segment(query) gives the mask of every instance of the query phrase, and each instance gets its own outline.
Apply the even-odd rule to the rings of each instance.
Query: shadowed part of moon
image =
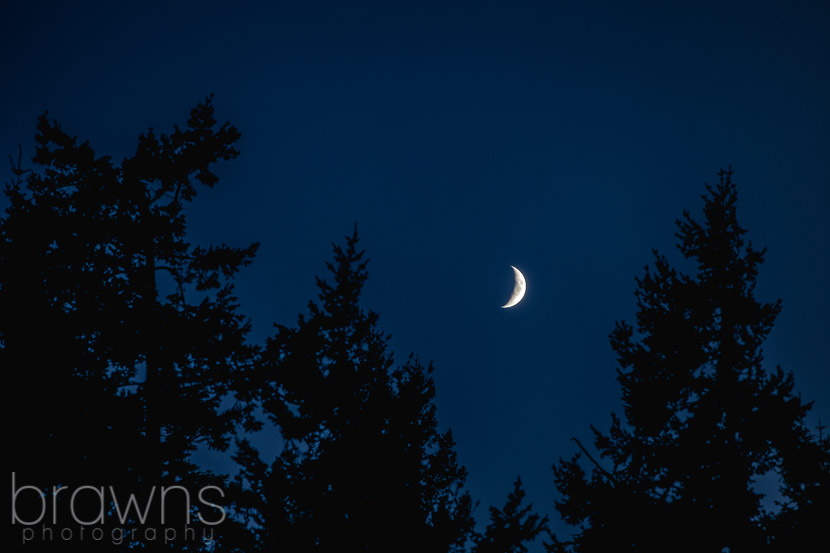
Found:
[[[518,304],[523,298],[526,292],[526,281],[522,273],[515,267],[511,266],[514,272],[514,288],[511,295],[506,304],[503,305],[502,308],[509,308]]]

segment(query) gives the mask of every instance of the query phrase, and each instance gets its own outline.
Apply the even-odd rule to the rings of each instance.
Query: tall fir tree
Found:
[[[6,380],[4,404],[11,424],[11,470],[16,472],[19,485],[53,486],[110,485],[121,495],[139,491],[143,505],[154,485],[177,484],[192,487],[222,482],[190,462],[189,456],[199,444],[225,450],[236,424],[257,427],[245,400],[228,405],[228,398],[247,399],[246,377],[258,351],[246,342],[248,323],[240,313],[233,292],[233,275],[253,258],[257,244],[246,248],[193,246],[186,238],[185,206],[196,197],[198,183],[212,188],[219,180],[211,168],[216,161],[235,158],[238,133],[229,123],[217,127],[210,98],[193,109],[185,127],[158,136],[151,130],[139,137],[136,153],[117,165],[107,156],[98,156],[88,142],[81,143],[44,115],[39,121],[32,171],[15,166],[16,180],[5,189],[11,205],[0,222],[0,358]],[[167,523],[184,520],[184,502],[168,505]],[[149,519],[159,522],[159,495],[155,495]],[[203,543],[176,543],[177,550],[203,549]],[[84,545],[113,550],[112,542]],[[82,494],[76,508],[95,501]]]
[[[534,512],[532,504],[524,504],[525,492],[520,478],[517,478],[503,508],[490,507],[490,520],[484,532],[476,536],[472,553],[527,553],[528,549],[527,544],[534,542],[541,533],[547,530],[548,519]]]
[[[677,222],[680,253],[696,268],[691,275],[673,268],[665,257],[656,252],[654,264],[637,282],[637,328],[619,321],[609,338],[619,361],[618,380],[622,390],[624,420],[614,414],[608,434],[592,428],[598,461],[579,443],[588,461],[577,455],[554,466],[555,482],[562,496],[556,507],[566,522],[577,527],[572,539],[554,538],[548,550],[562,552],[652,551],[739,552],[808,550],[810,536],[818,536],[819,513],[829,513],[830,470],[827,439],[809,430],[805,418],[810,407],[794,391],[793,377],[779,368],[768,372],[763,365],[762,346],[780,310],[781,302],[765,303],[755,297],[756,278],[765,253],[746,241],[736,215],[736,192],[731,170],[721,171],[718,185],[706,187],[703,221],[698,222],[687,213]],[[757,489],[756,480],[770,474],[779,476],[781,498],[776,506]]]
[[[296,327],[278,326],[276,334],[268,342],[264,356],[267,378],[264,400],[265,412],[281,431],[282,451],[273,463],[263,462],[251,444],[243,441],[237,459],[243,467],[240,478],[249,526],[256,529],[255,549],[261,551],[312,552],[461,551],[472,532],[471,498],[463,489],[466,471],[458,464],[450,431],[440,432],[435,415],[432,367],[420,364],[413,356],[397,366],[388,347],[388,337],[377,328],[378,314],[361,309],[359,300],[367,274],[364,253],[358,249],[357,228],[343,246],[334,246],[334,261],[327,264],[332,280],[317,279],[318,302],[309,301],[307,315],[300,315]]]

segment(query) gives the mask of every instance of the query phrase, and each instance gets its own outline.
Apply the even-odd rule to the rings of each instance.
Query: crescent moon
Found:
[[[515,267],[511,266],[514,272],[514,279],[515,277],[514,287],[511,295],[506,304],[500,307],[503,308],[509,308],[518,304],[523,298],[526,292],[527,287],[526,284],[526,280],[522,273]]]

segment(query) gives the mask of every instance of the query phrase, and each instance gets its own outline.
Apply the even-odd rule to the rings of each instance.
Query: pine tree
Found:
[[[210,99],[193,109],[185,128],[175,127],[173,133],[157,135],[151,130],[139,137],[136,153],[117,165],[107,156],[98,156],[88,142],[81,143],[44,115],[39,120],[32,171],[15,166],[16,180],[5,189],[11,203],[0,223],[0,361],[7,379],[5,402],[13,428],[12,469],[18,472],[18,485],[111,485],[122,494],[149,490],[151,485],[176,483],[192,487],[222,482],[192,464],[187,457],[201,444],[224,450],[237,423],[256,428],[246,401],[226,407],[227,398],[247,399],[245,377],[258,352],[246,342],[248,326],[233,294],[233,275],[253,258],[256,244],[246,248],[194,246],[187,241],[185,207],[196,195],[198,184],[211,187],[219,180],[210,168],[216,161],[236,157],[237,130],[227,123],[217,128]],[[174,548],[184,550],[194,546],[177,543]]]
[[[654,264],[637,282],[637,328],[619,321],[609,338],[619,361],[618,380],[622,390],[624,420],[614,414],[608,434],[592,428],[599,461],[577,442],[593,467],[589,478],[579,454],[554,466],[555,482],[563,498],[556,505],[565,521],[578,528],[572,540],[554,539],[550,551],[594,552],[621,551],[689,551],[702,552],[783,550],[816,528],[817,512],[828,507],[828,443],[807,429],[805,418],[810,407],[794,391],[794,378],[779,367],[769,372],[763,366],[762,346],[780,310],[781,302],[765,303],[755,298],[756,278],[765,253],[746,241],[736,215],[736,192],[731,170],[721,171],[719,184],[707,187],[702,223],[687,214],[677,224],[680,253],[697,269],[690,275],[673,268],[665,257],[656,252]],[[781,476],[782,505],[772,506],[754,486],[755,479],[770,472]]]
[[[547,517],[542,518],[534,512],[532,504],[523,505],[525,494],[520,478],[517,478],[503,509],[490,506],[490,521],[484,532],[476,537],[473,553],[525,553],[529,550],[525,544],[533,542],[539,534],[546,530]]]
[[[466,471],[457,462],[451,432],[439,432],[433,400],[435,393],[430,366],[423,366],[414,356],[397,366],[388,347],[388,337],[377,328],[378,314],[361,309],[359,300],[367,274],[363,250],[359,252],[357,229],[343,247],[334,245],[334,261],[327,264],[332,280],[317,279],[319,298],[308,303],[308,315],[300,315],[296,327],[278,326],[264,353],[266,371],[264,410],[281,432],[283,449],[274,463],[264,463],[250,443],[242,442],[237,459],[243,467],[239,485],[244,488],[247,521],[256,531],[256,550],[296,552],[385,551],[460,551],[472,532],[471,498],[463,489]]]

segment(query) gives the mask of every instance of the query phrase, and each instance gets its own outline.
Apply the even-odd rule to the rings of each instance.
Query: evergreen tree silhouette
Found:
[[[540,533],[546,530],[547,517],[542,518],[534,512],[532,504],[523,505],[525,494],[520,478],[517,478],[503,509],[490,506],[490,521],[483,534],[476,537],[472,553],[526,553],[528,549],[525,543],[534,541]]]
[[[279,326],[263,352],[267,378],[263,405],[266,413],[280,429],[283,449],[274,463],[264,463],[250,443],[242,441],[237,459],[243,468],[239,481],[244,493],[245,516],[250,527],[256,529],[255,548],[261,551],[310,552],[373,551],[461,551],[472,531],[471,498],[463,489],[466,473],[457,461],[451,432],[439,432],[435,414],[432,367],[420,364],[414,356],[397,366],[388,347],[388,337],[377,328],[378,314],[361,309],[359,300],[367,274],[364,252],[359,250],[357,228],[343,246],[333,245],[334,259],[326,264],[332,280],[317,279],[318,301],[309,301],[307,315],[300,315],[296,327]]]
[[[44,115],[39,119],[33,170],[14,167],[16,178],[5,190],[11,203],[0,223],[0,362],[6,378],[4,398],[12,428],[11,469],[17,473],[17,485],[113,486],[118,494],[142,493],[142,505],[154,485],[186,485],[195,497],[199,486],[223,482],[187,460],[200,443],[223,451],[237,423],[255,429],[245,380],[258,352],[246,342],[248,326],[233,294],[233,275],[251,260],[257,247],[195,246],[186,241],[185,205],[195,197],[198,184],[211,187],[219,180],[210,168],[216,161],[236,157],[237,130],[228,124],[217,126],[210,97],[192,110],[186,126],[158,136],[152,129],[139,137],[136,153],[119,164],[95,152],[88,142],[80,143]],[[166,515],[167,525],[184,521],[186,504],[169,502]],[[148,519],[159,526],[159,490]],[[114,550],[113,543],[84,543],[84,549]],[[203,543],[174,543],[177,550],[204,549]],[[92,498],[79,494],[79,511]],[[210,510],[205,518],[219,516]]]
[[[624,420],[614,414],[608,434],[592,428],[599,459],[595,458],[577,441],[588,461],[580,461],[580,454],[554,465],[555,483],[562,496],[556,507],[566,522],[577,527],[572,540],[554,538],[548,550],[561,552],[654,551],[722,552],[816,550],[807,546],[810,537],[818,537],[820,513],[829,514],[830,470],[827,439],[818,437],[806,427],[805,417],[810,407],[793,390],[793,377],[780,369],[764,370],[761,347],[781,308],[780,302],[764,303],[755,298],[755,281],[765,253],[746,241],[736,216],[736,191],[731,171],[721,171],[718,185],[706,187],[704,217],[700,223],[687,214],[677,222],[680,253],[697,269],[690,275],[673,268],[665,257],[656,252],[654,264],[637,282],[637,328],[619,321],[609,338],[619,361],[618,377],[624,406]],[[755,479],[770,472],[781,477],[781,504],[773,507],[754,486]],[[583,465],[592,464],[590,477]]]

